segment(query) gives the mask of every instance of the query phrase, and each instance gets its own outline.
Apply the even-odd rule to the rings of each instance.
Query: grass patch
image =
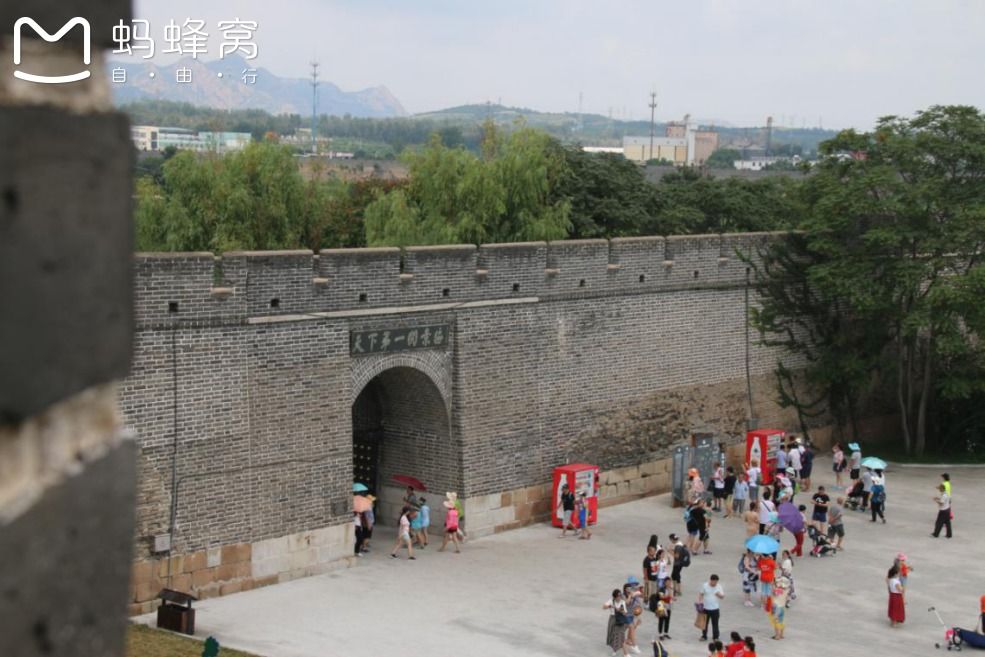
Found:
[[[127,632],[127,657],[201,657],[204,646],[203,642],[192,638],[185,637],[169,632],[137,624],[129,624]],[[247,653],[220,646],[219,657],[259,657],[251,653]]]

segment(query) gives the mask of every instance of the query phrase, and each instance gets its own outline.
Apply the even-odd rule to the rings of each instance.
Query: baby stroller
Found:
[[[813,557],[817,557],[833,555],[837,553],[827,536],[821,533],[814,525],[808,526],[808,534],[813,544],[809,554]]]
[[[966,646],[976,648],[985,649],[985,635],[973,631],[955,627],[948,627],[943,621],[935,607],[930,607],[928,611],[933,612],[940,623],[945,629],[944,642],[946,646],[947,650],[961,650]],[[941,643],[935,643],[935,648],[941,648]]]
[[[852,488],[848,491],[845,506],[853,510],[858,510],[862,502],[863,490],[864,486],[861,479],[856,481]]]

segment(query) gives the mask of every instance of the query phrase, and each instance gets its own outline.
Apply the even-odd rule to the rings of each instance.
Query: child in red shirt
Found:
[[[726,648],[725,657],[744,657],[745,644],[740,634],[733,630],[730,635],[731,641]]]
[[[768,612],[770,609],[773,583],[775,578],[776,563],[771,555],[765,555],[758,561],[758,567],[760,572],[761,592],[762,598],[764,602],[764,607]]]

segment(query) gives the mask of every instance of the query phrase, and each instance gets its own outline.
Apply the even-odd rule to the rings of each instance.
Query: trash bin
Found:
[[[158,608],[157,621],[157,627],[193,636],[195,627],[195,613],[191,603],[198,599],[189,594],[169,589],[162,589],[157,597],[163,601],[162,605]]]

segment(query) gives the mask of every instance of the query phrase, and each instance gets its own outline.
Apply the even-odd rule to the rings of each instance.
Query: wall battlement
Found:
[[[399,248],[325,249],[316,254],[309,251],[255,251],[230,252],[218,257],[210,253],[137,253],[134,268],[136,320],[142,326],[192,321],[233,324],[255,316],[341,311],[539,296],[652,293],[664,289],[740,285],[745,282],[746,266],[736,254],[755,255],[756,249],[783,233],[747,233],[739,234],[625,238],[499,244],[430,246]]]

